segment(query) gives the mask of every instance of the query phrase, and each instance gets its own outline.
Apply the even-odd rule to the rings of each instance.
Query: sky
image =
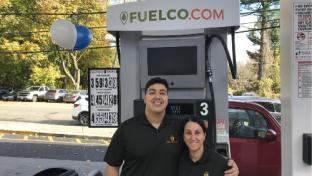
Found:
[[[247,54],[246,52],[247,50],[252,51],[256,50],[255,49],[255,48],[246,36],[248,34],[246,33],[237,33],[235,36],[235,40],[236,40],[235,44],[236,50],[236,56],[237,62],[242,63],[246,63],[248,60],[249,59]],[[228,42],[231,42],[230,39],[231,41],[230,37]],[[229,48],[230,50],[230,45]]]
[[[249,32],[244,32],[242,33],[236,33],[235,38],[236,56],[237,62],[242,63],[246,63],[248,60],[249,59],[247,54],[246,52],[247,50],[251,51],[255,51],[257,49],[250,40],[246,37],[248,33]],[[254,22],[257,20],[256,17],[252,16],[247,16],[246,17],[242,17],[241,16],[240,23],[243,23],[239,29],[236,32],[248,30],[249,29],[245,27],[253,28],[254,23],[251,23],[249,22]],[[231,43],[231,39],[229,35],[228,39],[228,43],[230,44]],[[231,45],[227,45],[230,51],[231,53]],[[251,24],[246,24],[244,23],[249,23]]]

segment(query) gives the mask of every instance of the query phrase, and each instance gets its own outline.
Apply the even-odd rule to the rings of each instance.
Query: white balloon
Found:
[[[65,20],[64,20],[61,19],[54,22],[53,23],[50,29],[53,43],[54,42],[59,46],[68,49],[73,49],[76,43],[77,37],[77,32],[75,26],[72,22]]]

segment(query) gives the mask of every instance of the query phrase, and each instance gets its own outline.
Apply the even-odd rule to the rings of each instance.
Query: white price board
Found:
[[[119,69],[113,68],[95,68],[93,69],[89,69],[88,81],[89,87],[89,116],[90,118],[89,123],[89,127],[118,127],[120,120],[119,106],[120,102],[119,89]]]

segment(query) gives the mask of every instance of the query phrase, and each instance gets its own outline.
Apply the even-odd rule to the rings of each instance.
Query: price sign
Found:
[[[119,96],[119,69],[109,68],[104,68],[100,69],[89,69],[89,108],[90,112],[89,117],[90,117],[89,122],[89,127],[118,127],[120,121],[119,112],[119,105],[120,101]]]

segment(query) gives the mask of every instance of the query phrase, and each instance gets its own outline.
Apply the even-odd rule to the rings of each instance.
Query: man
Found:
[[[103,160],[107,163],[106,176],[118,176],[120,167],[123,164],[120,176],[177,176],[178,166],[178,162],[182,148],[182,142],[181,127],[179,121],[173,119],[166,115],[166,108],[168,104],[168,84],[166,80],[159,78],[153,78],[146,83],[144,100],[145,104],[145,113],[141,115],[131,118],[122,123],[114,135]],[[225,176],[237,176],[239,172],[236,163],[231,159],[228,164],[228,165],[233,167],[225,172]]]

